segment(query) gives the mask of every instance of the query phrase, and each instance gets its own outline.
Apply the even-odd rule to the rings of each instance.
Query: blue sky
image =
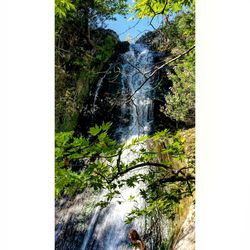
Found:
[[[134,15],[130,14],[129,14],[125,17],[121,16],[122,15],[117,15],[115,16],[117,20],[115,21],[110,21],[106,22],[107,26],[107,28],[114,30],[119,36],[121,41],[125,41],[127,37],[131,37],[132,41],[132,42],[139,38],[141,35],[153,30],[153,27],[149,25],[151,18],[147,18],[139,19],[135,18],[133,21],[127,20]],[[163,21],[163,17],[159,15],[153,20],[153,24],[155,28],[158,28],[162,21]],[[132,0],[128,0],[128,4],[133,4]]]

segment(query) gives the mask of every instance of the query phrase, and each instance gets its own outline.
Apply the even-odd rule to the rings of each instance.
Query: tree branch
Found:
[[[146,80],[142,82],[142,84],[135,90],[133,94],[129,96],[125,103],[128,103],[137,92],[143,87],[145,83],[155,75],[158,71],[174,61],[189,53],[189,52],[195,48],[195,45],[193,46],[186,51],[179,55],[169,61],[168,61],[162,65],[152,72]]]
[[[190,184],[188,180],[186,180],[188,186],[189,192],[192,196],[192,189]]]
[[[157,71],[162,68],[176,60],[187,54],[196,47],[195,46],[194,44],[193,46],[186,51],[172,59],[164,64],[158,68],[157,67]]]
[[[164,12],[166,8],[168,1],[166,0],[165,4],[162,10],[159,14],[164,14]]]
[[[185,177],[181,176],[173,176],[166,178],[160,179],[159,182],[160,184],[167,183],[177,182],[182,181],[186,182],[190,180],[195,180],[195,177],[190,175],[190,176]]]
[[[194,167],[184,167],[180,169],[176,172],[176,176],[177,175],[180,173],[183,175],[185,175],[185,173],[183,173],[183,170],[192,168]]]
[[[173,172],[172,167],[159,163],[145,162],[146,163],[141,163],[131,167],[123,171],[119,172],[111,178],[109,182],[107,183],[111,183],[112,182],[119,177],[123,176],[125,174],[135,169],[140,168],[146,166],[152,166],[164,168],[166,170],[171,170],[172,174]]]
[[[141,20],[142,19],[138,19],[138,21],[132,26],[128,28],[128,29],[118,35],[120,36],[124,34],[131,29],[136,27],[139,23]]]
[[[138,168],[144,167],[147,166],[151,166],[164,168],[166,170],[170,171],[173,175],[167,178],[160,179],[159,182],[160,184],[167,183],[179,182],[179,181],[183,182],[187,182],[190,180],[195,180],[195,177],[191,175],[183,176],[178,176],[179,172],[178,170],[177,172],[172,169],[173,168],[164,164],[159,163],[145,162],[146,163],[141,163],[127,169],[123,171],[119,172],[115,175],[109,180],[108,181],[106,177],[105,179],[109,185],[110,184],[113,182],[113,181],[129,172]],[[189,186],[189,183],[188,184]]]
[[[141,74],[146,78],[145,74],[137,67],[131,63],[127,60],[125,60],[126,62],[127,63],[134,68]],[[133,77],[135,75],[134,73]]]
[[[118,172],[120,172],[120,165],[122,152],[122,148],[121,151],[120,149],[118,153],[117,166]]]
[[[150,25],[155,31],[156,29],[153,24],[154,23],[152,23],[154,19],[157,15],[156,13],[151,19],[150,21]]]
[[[95,174],[101,177],[108,183],[109,183],[109,181],[105,176],[100,173],[96,171],[94,171],[94,175]]]

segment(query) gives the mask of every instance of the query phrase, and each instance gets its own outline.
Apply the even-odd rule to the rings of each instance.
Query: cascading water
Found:
[[[153,120],[153,103],[152,98],[154,94],[152,86],[152,80],[146,80],[149,73],[152,69],[153,65],[153,53],[144,45],[140,44],[130,45],[130,50],[123,55],[123,64],[121,70],[121,94],[125,97],[121,107],[121,125],[117,129],[117,133],[120,137],[122,141],[130,141],[132,137],[137,137],[142,135],[149,134]],[[132,210],[135,204],[138,208],[142,208],[145,204],[139,193],[144,184],[139,183],[135,188],[122,187],[119,191],[121,192],[121,197],[114,199],[109,206],[103,209],[97,208],[94,212],[87,231],[85,235],[81,249],[84,250],[122,250],[130,249],[127,234],[129,228],[134,227],[141,233],[145,232],[146,223],[145,218],[137,219],[133,225],[126,225],[124,222],[128,213]],[[136,155],[124,152],[121,157],[122,162],[131,162]],[[128,200],[131,195],[137,197],[136,203]],[[122,125],[124,120],[127,120],[126,126]],[[100,199],[104,196],[104,192],[100,195]],[[134,173],[129,173],[125,178]],[[144,169],[142,172],[148,171]]]
[[[99,93],[100,89],[102,86],[104,78],[105,78],[110,71],[113,66],[112,62],[109,66],[108,70],[107,70],[103,76],[103,77],[100,78],[97,84],[97,85],[94,97],[93,106],[92,113],[94,114],[96,110],[96,103]]]
[[[122,139],[127,140],[132,137],[136,137],[141,135],[148,134],[150,131],[153,120],[153,102],[152,100],[154,93],[152,86],[152,79],[146,80],[150,73],[153,65],[153,53],[144,45],[140,44],[130,45],[130,50],[123,55],[124,64],[122,65],[121,78],[121,93],[125,98],[121,108],[122,119],[129,119],[129,125],[125,127],[118,128],[118,130],[122,135]]]

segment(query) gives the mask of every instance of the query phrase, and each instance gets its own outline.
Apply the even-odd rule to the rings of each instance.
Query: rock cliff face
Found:
[[[117,128],[117,124],[122,123],[125,127],[129,121],[126,117],[121,118],[121,106],[124,102],[124,98],[127,98],[121,92],[121,73],[122,65],[124,62],[123,55],[127,50],[128,46],[127,42],[118,42],[119,54],[116,55],[115,60],[106,65],[105,71],[97,78],[89,91],[89,95],[85,99],[84,104],[79,116],[76,128],[76,134],[82,134],[86,136],[86,133],[90,127],[103,122],[112,122],[111,133]],[[155,121],[152,126],[152,132],[162,130],[167,126],[170,130],[176,130],[175,122],[164,115],[160,110],[160,108],[165,102],[164,96],[169,90],[171,86],[171,82],[167,76],[167,69],[163,68],[156,73],[153,78],[155,95],[153,99],[154,117]],[[153,64],[156,65],[160,64],[164,60],[165,54],[154,51],[151,51],[153,58]],[[179,127],[181,127],[181,123]]]
[[[55,213],[55,250],[75,250],[80,249],[85,234],[88,228],[88,225],[91,215],[95,208],[95,195],[93,195],[93,192],[88,191],[84,191],[84,192],[75,196],[70,199],[66,198],[56,202]]]
[[[195,250],[195,211],[194,204],[191,204],[190,208],[189,206],[189,211],[184,222],[181,227],[180,231],[176,239],[175,240],[176,243],[174,247],[173,246],[173,250]]]
[[[75,130],[77,125],[78,119],[84,104],[88,98],[91,91],[95,86],[101,76],[101,72],[106,71],[109,66],[110,62],[116,61],[117,58],[120,53],[125,53],[129,48],[129,43],[120,41],[117,34],[111,30],[100,28],[91,31],[92,39],[96,45],[96,49],[89,50],[82,37],[74,30],[74,26],[70,26],[65,34],[66,34],[60,45],[60,48],[56,48],[55,87],[55,107],[56,111],[55,122],[56,131],[66,131]]]
[[[161,29],[156,29],[158,30],[148,32],[144,35],[138,39],[136,43],[142,43],[147,45],[150,46],[151,49],[157,51],[162,40],[162,36],[160,30]]]
[[[84,134],[90,127],[103,121],[105,122],[112,121],[114,129],[121,116],[120,106],[116,104],[122,103],[120,97],[119,83],[121,79],[120,65],[122,61],[119,55],[126,52],[129,48],[128,42],[120,42],[116,34],[112,31],[100,29],[95,31],[97,41],[108,36],[112,37],[115,43],[115,47],[109,59],[103,63],[92,68],[89,60],[82,62],[84,64],[78,66],[82,68],[83,75],[74,75],[74,81],[67,85],[66,82],[72,80],[69,75],[70,71],[76,73],[79,68],[74,68],[69,65],[64,69],[60,68],[61,74],[56,75],[60,77],[61,87],[67,91],[58,98],[68,108],[67,112],[62,108],[61,112],[62,116],[60,123],[67,121],[70,125],[67,130],[72,129],[76,130],[76,133]],[[89,193],[84,193],[76,196],[70,200],[60,202],[56,204],[56,249],[61,250],[80,249],[85,234],[94,208],[92,198]],[[169,69],[163,69],[155,75],[155,80],[154,117],[153,131],[161,130],[167,127],[176,129],[174,122],[169,119],[160,111],[160,107],[164,102],[164,96],[172,85],[167,76]],[[186,217],[174,239],[174,243],[169,250],[195,250],[195,216],[194,207],[193,203],[190,207]],[[157,47],[161,40],[160,34],[155,31],[147,34],[137,41],[146,44],[157,51]],[[155,51],[154,58],[154,63],[158,65],[163,61],[166,55]],[[160,229],[160,222],[153,234],[157,236]],[[71,107],[71,103],[77,103],[78,107],[72,111]],[[56,98],[56,102],[61,108],[63,106]],[[85,54],[86,57],[92,58],[93,55]],[[129,123],[124,116],[124,124]],[[85,73],[97,75],[97,78]],[[61,91],[55,91],[60,95]],[[157,239],[160,243],[163,239]],[[64,95],[64,99],[59,98]],[[182,128],[181,123],[178,128]],[[155,247],[155,250],[160,248]]]

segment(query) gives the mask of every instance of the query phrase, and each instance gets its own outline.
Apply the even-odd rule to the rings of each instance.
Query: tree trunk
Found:
[[[93,41],[91,40],[90,33],[90,29],[89,18],[90,14],[89,7],[87,6],[85,6],[84,11],[84,20],[83,24],[84,34],[83,34],[88,44],[91,48],[91,49],[95,47],[95,45]]]

